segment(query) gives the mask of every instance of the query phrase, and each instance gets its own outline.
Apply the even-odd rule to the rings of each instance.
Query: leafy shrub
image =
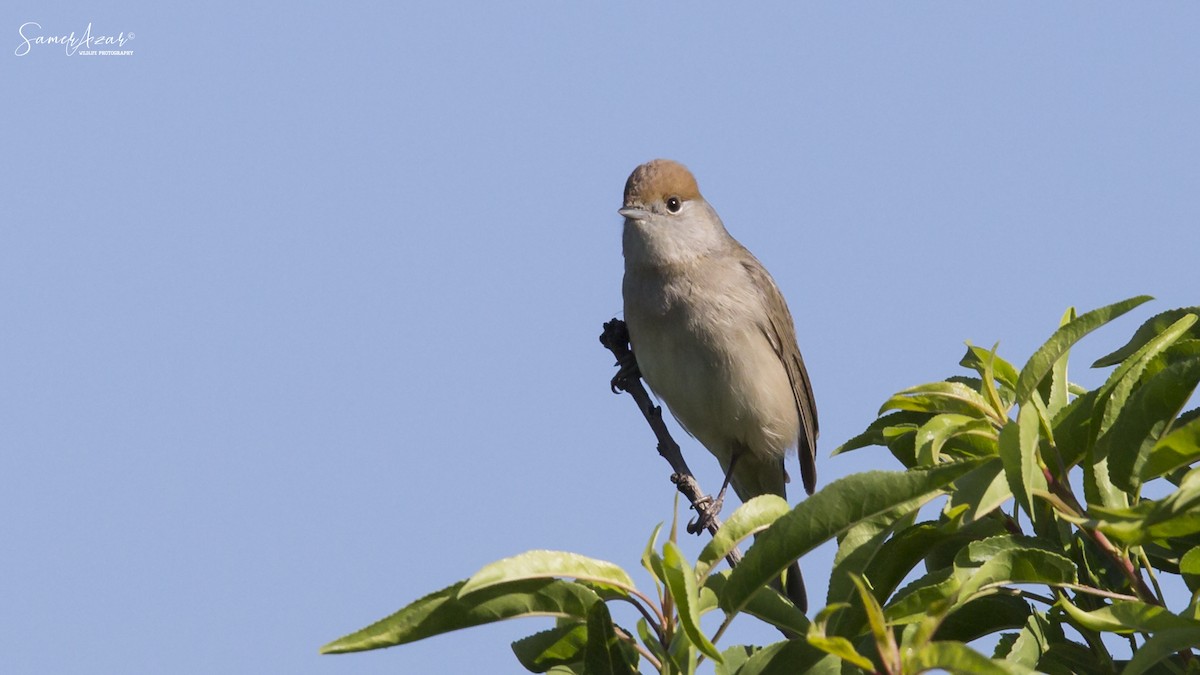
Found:
[[[712,659],[719,674],[870,672],[913,673],[934,668],[967,673],[1091,673],[1200,672],[1200,661],[1189,650],[1200,643],[1200,472],[1200,408],[1182,412],[1200,380],[1200,307],[1166,311],[1143,323],[1126,345],[1093,364],[1114,369],[1101,387],[1088,391],[1067,380],[1068,351],[1084,335],[1150,299],[1143,295],[1078,316],[1073,311],[1019,371],[993,351],[969,346],[960,364],[973,373],[907,389],[889,398],[866,430],[834,451],[839,454],[874,445],[887,447],[905,470],[873,471],[838,479],[793,508],[774,496],[756,497],[733,513],[693,563],[679,553],[673,525],[660,549],[656,529],[640,560],[654,580],[654,589],[642,591],[618,565],[565,552],[533,551],[498,562],[322,649],[327,654],[399,645],[457,629],[520,616],[556,616],[555,626],[512,644],[518,660],[532,672],[607,674],[638,672],[691,673],[703,659]],[[826,605],[811,621],[770,585],[791,562],[832,538],[839,542]],[[789,638],[764,647],[715,647],[732,619],[744,613],[774,626]],[[619,601],[634,605],[642,617],[629,629],[614,625],[606,603]],[[716,570],[723,557],[756,534],[740,565],[730,571]],[[1159,577],[1180,576],[1191,597],[1165,597]],[[1127,639],[1132,659],[1115,661],[1104,635]],[[725,619],[711,636],[702,631],[699,616],[720,609]],[[988,635],[997,646],[989,657],[970,646]]]

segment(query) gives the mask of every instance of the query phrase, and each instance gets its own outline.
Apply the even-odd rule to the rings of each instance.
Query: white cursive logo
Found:
[[[40,33],[42,26],[36,22],[26,22],[19,27],[18,32],[22,41],[14,51],[14,55],[21,56],[29,54],[34,45],[62,45],[67,55],[108,56],[123,56],[132,55],[133,51],[120,49],[134,38],[134,34],[122,32],[116,35],[93,35],[91,21],[80,36],[73,31],[67,35],[44,35]],[[105,46],[114,47],[119,49],[96,49]]]

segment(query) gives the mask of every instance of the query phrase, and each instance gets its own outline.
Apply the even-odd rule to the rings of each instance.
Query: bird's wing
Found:
[[[767,321],[761,328],[787,372],[800,421],[800,432],[798,440],[798,452],[804,488],[808,494],[813,494],[816,482],[816,442],[819,432],[817,413],[811,383],[798,346],[793,321],[784,299],[768,272],[747,250],[747,259],[742,263],[757,288],[761,290],[765,305]]]

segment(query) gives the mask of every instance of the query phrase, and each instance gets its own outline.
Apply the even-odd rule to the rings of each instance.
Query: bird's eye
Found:
[[[667,210],[671,213],[679,213],[681,206],[681,201],[679,197],[675,196],[667,197],[666,204]]]

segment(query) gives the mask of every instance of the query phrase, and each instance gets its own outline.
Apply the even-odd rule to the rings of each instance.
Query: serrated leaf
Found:
[[[874,562],[888,540],[888,536],[897,528],[906,528],[910,526],[918,510],[935,495],[930,495],[902,504],[882,514],[861,521],[849,529],[841,538],[830,576],[826,602],[830,604],[847,602],[854,597],[856,591],[851,574],[864,574],[869,566]]]
[[[1023,675],[1034,671],[1016,663],[992,660],[959,642],[942,641],[929,643],[904,659],[904,673],[918,673],[928,670],[942,669],[952,673],[968,675]]]
[[[1069,383],[1067,375],[1069,350],[1064,350],[1052,366],[1049,383],[1048,391],[1044,392],[1047,411],[1052,415],[1056,413],[1067,405]],[[1074,307],[1070,307],[1064,314],[1060,322],[1060,326],[1064,326],[1078,318]]]
[[[955,490],[950,496],[945,511],[949,512],[957,508],[966,507],[962,515],[963,523],[969,523],[981,519],[997,509],[1013,497],[1005,475],[1002,460],[998,457],[990,459],[979,467],[956,481]]]
[[[1165,311],[1149,319],[1138,328],[1128,343],[1115,351],[1098,359],[1093,363],[1092,367],[1096,368],[1114,365],[1123,361],[1161,333],[1169,326],[1188,314],[1200,314],[1200,306],[1174,309]],[[1200,332],[1195,336],[1200,337]]]
[[[1151,450],[1180,412],[1200,382],[1200,356],[1175,363],[1155,375],[1134,392],[1109,431],[1097,441],[1096,451],[1099,456],[1108,456],[1109,475],[1114,485],[1130,492],[1141,484],[1141,470]]]
[[[988,360],[992,360],[992,368],[995,379],[1008,389],[1015,391],[1018,378],[1018,374],[1014,366],[1004,359],[994,355],[994,351],[987,350],[968,344],[967,351],[960,361],[960,365],[976,370],[980,375],[986,377],[987,364]]]
[[[805,640],[788,640],[770,645],[758,651],[737,671],[737,675],[794,675],[799,672],[808,675],[842,675],[842,661],[836,657],[828,654],[811,645]]]
[[[1200,418],[1195,418],[1180,426],[1176,426],[1158,440],[1139,469],[1139,478],[1144,482],[1152,478],[1166,474],[1178,468],[1190,465],[1200,459]]]
[[[1082,464],[1084,471],[1083,481],[1085,500],[1091,504],[1097,504],[1107,508],[1124,508],[1129,506],[1129,495],[1111,482],[1107,457],[1097,459],[1094,453],[1090,453],[1089,459]]]
[[[1091,611],[1085,611],[1075,606],[1064,597],[1060,596],[1058,606],[1062,607],[1075,623],[1091,630],[1124,634],[1139,632],[1146,633],[1154,633],[1170,629],[1183,628],[1200,629],[1200,622],[1193,621],[1174,614],[1164,607],[1133,601],[1118,600],[1107,606]]]
[[[1036,668],[1043,654],[1048,653],[1055,636],[1051,636],[1050,622],[1043,613],[1031,611],[1021,631],[1017,634],[1007,654],[1007,660],[1029,668]]]
[[[737,675],[740,669],[759,648],[747,645],[737,645],[728,648],[722,652],[723,659],[722,663],[715,664],[715,675]]]
[[[1187,315],[1167,328],[1160,334],[1149,340],[1131,356],[1122,362],[1113,372],[1100,389],[1099,401],[1103,403],[1104,413],[1099,419],[1096,437],[1105,434],[1119,415],[1133,389],[1140,381],[1152,359],[1175,343],[1197,320],[1196,315]]]
[[[700,595],[695,573],[673,542],[669,541],[664,544],[663,557],[663,567],[666,577],[666,584],[676,605],[681,626],[691,643],[702,652],[717,662],[721,661],[721,654],[703,633],[699,624],[699,613]]]
[[[961,581],[954,573],[954,568],[944,568],[931,571],[900,589],[884,609],[885,616],[892,625],[908,624],[920,620],[926,616],[929,607],[939,603],[948,602],[957,596],[961,588]]]
[[[1009,535],[1004,535],[973,542],[955,558],[955,575],[962,580],[959,603],[967,601],[977,592],[989,586],[1031,583],[1054,585],[1078,582],[1075,565],[1067,558],[1045,546],[1039,539]]]
[[[921,466],[931,466],[940,462],[942,447],[953,437],[965,434],[980,434],[994,439],[996,433],[990,421],[976,417],[950,413],[944,413],[935,416],[918,429],[915,440],[917,463]]]
[[[837,636],[831,637],[821,635],[811,634],[806,637],[808,643],[818,649],[869,672],[873,672],[875,668],[871,661],[857,652],[851,642],[846,638]]]
[[[607,607],[604,602],[594,603],[589,612],[587,622],[587,643],[583,658],[586,674],[591,675],[636,675],[635,671],[627,661],[620,640],[617,636]]]
[[[343,653],[383,648],[411,642],[460,629],[523,616],[554,616],[586,619],[589,609],[600,600],[595,592],[577,583],[550,579],[525,579],[493,586],[464,598],[459,595],[465,580],[423,597],[395,613],[365,628],[330,643],[321,648],[321,653]]]
[[[767,586],[760,589],[745,606],[742,611],[785,631],[801,636],[808,630],[809,620],[804,613],[771,586]],[[718,603],[730,572],[725,571],[711,575],[706,579],[703,591],[708,590],[715,594]]]
[[[635,589],[634,582],[622,568],[612,563],[568,552],[545,550],[533,550],[489,564],[473,575],[459,591],[460,596],[465,596],[496,585],[524,579],[572,578],[615,589],[624,594]]]
[[[1022,369],[1018,377],[1017,388],[1017,404],[1023,406],[1030,398],[1032,394],[1062,355],[1084,336],[1119,316],[1152,299],[1144,295],[1132,298],[1088,312],[1058,329],[1033,355]]]
[[[1179,652],[1183,650],[1196,647],[1200,642],[1200,628],[1176,628],[1158,632],[1152,636],[1136,650],[1121,675],[1139,675],[1150,670],[1153,666]]]
[[[932,564],[928,558],[944,547],[951,558],[972,540],[1001,533],[1003,527],[998,521],[986,519],[965,525],[956,522],[940,523],[924,522],[902,529],[884,543],[862,571],[863,576],[870,580],[877,598],[883,599],[891,596],[898,586],[924,558],[927,568]],[[850,637],[859,634],[865,627],[866,618],[861,606],[853,605],[833,617],[828,628],[829,633]],[[856,591],[852,586],[835,594],[834,590],[849,585],[831,577],[829,603],[844,602],[853,598]],[[929,604],[919,604],[919,611],[923,612]],[[911,587],[901,591],[899,595],[907,593]]]
[[[532,673],[545,673],[553,667],[581,663],[588,640],[588,633],[586,624],[559,625],[549,630],[539,632],[512,643],[511,647],[520,664]]]
[[[1037,452],[1038,443],[1039,421],[1036,409],[1033,405],[1021,406],[1017,420],[1009,422],[1001,429],[999,443],[1000,454],[1009,488],[1017,501],[1032,519],[1034,514],[1032,495],[1035,490],[1045,490],[1047,486],[1045,477],[1041,470]]]
[[[793,561],[827,540],[847,530],[859,521],[882,513],[900,504],[941,489],[979,464],[981,460],[969,460],[943,465],[929,469],[915,469],[905,472],[869,472],[852,475],[833,482],[800,504],[758,535],[755,545],[748,550],[742,562],[731,574],[721,599],[721,608],[732,613],[739,611],[758,588],[778,577]]]
[[[1008,629],[1019,628],[1026,624],[1030,614],[1030,609],[1028,603],[1017,597],[1006,595],[984,595],[971,600],[947,615],[942,621],[934,636],[935,640],[947,640],[968,642]]]
[[[867,582],[859,575],[852,575],[852,580],[856,588],[862,606],[865,610],[868,625],[877,647],[878,652],[885,663],[894,664],[898,662],[900,657],[893,632],[889,628],[884,617],[883,609],[875,597]]]
[[[906,389],[892,396],[880,407],[879,415],[891,410],[904,410],[929,413],[957,413],[979,418],[995,419],[995,412],[979,392],[960,382],[944,381],[920,385]]]
[[[768,494],[752,498],[739,507],[718,530],[699,555],[696,567],[697,576],[702,579],[709,574],[714,566],[747,538],[764,529],[790,510],[791,506],[783,498]]]
[[[896,411],[876,418],[863,432],[847,441],[833,451],[830,456],[835,456],[853,450],[876,445],[881,446],[887,446],[888,444],[885,432],[888,428],[900,426],[907,427],[914,429],[928,419],[928,414],[909,411]]]
[[[1087,456],[1094,446],[1097,427],[1093,422],[1100,390],[1090,390],[1077,397],[1055,415],[1052,422],[1057,450],[1066,468],[1073,466]]]
[[[1096,506],[1089,507],[1087,518],[1064,518],[1086,526],[1096,528],[1128,545],[1137,545],[1151,540],[1176,538],[1200,532],[1200,469],[1194,469],[1186,474],[1176,491],[1159,500],[1146,500],[1126,509],[1106,509]]]

